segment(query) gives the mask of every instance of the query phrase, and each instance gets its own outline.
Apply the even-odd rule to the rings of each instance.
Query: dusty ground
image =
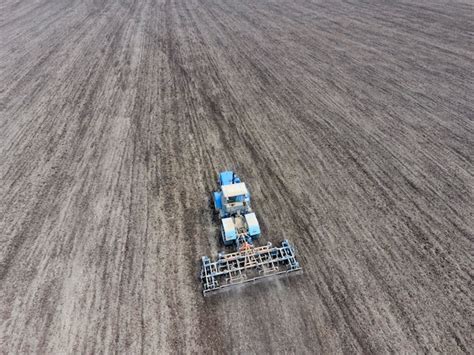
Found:
[[[333,2],[249,0],[129,1],[3,0],[0,11],[0,351],[53,353],[209,351],[272,352],[435,352],[456,353],[473,351],[473,251],[474,61],[472,2]],[[296,244],[305,273],[298,277],[241,289],[234,293],[203,300],[198,277],[200,256],[217,254],[219,246],[208,200],[219,169],[235,168],[250,186],[265,238],[276,243],[286,237]]]

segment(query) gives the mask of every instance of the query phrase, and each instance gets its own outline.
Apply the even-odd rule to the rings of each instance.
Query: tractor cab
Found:
[[[222,186],[222,206],[224,211],[226,215],[244,214],[248,212],[250,208],[250,200],[249,193],[246,187],[245,183],[234,183],[236,184],[226,185]]]
[[[239,178],[232,172],[224,172],[219,175],[219,181],[221,190],[213,193],[214,203],[215,207],[219,212],[221,218],[238,215],[243,215],[251,211],[250,202],[250,195],[245,183],[241,182]]]

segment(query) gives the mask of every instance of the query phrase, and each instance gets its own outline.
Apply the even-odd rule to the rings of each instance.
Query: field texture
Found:
[[[244,352],[349,353],[418,352],[473,353],[474,208],[473,204],[474,108],[474,26],[472,1],[348,1],[326,2],[282,0],[143,0],[137,1],[65,0],[2,0],[0,8],[0,352],[81,353],[104,352]],[[265,239],[276,243],[287,237],[296,245],[304,275],[263,283],[204,300],[198,278],[200,256],[214,256],[221,248],[209,200],[219,170],[235,169],[250,187]]]

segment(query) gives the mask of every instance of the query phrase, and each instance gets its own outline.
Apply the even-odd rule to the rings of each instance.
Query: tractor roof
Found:
[[[226,198],[234,197],[248,194],[248,191],[246,187],[245,183],[235,183],[237,184],[223,185],[222,188],[223,196]]]

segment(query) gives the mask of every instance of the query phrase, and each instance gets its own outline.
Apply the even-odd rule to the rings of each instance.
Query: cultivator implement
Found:
[[[265,246],[255,247],[251,247],[237,252],[226,254],[220,253],[217,260],[212,262],[207,256],[202,257],[201,279],[203,284],[203,292],[205,296],[209,294],[235,285],[262,280],[267,277],[297,272],[302,270],[298,262],[296,261],[294,249],[286,239],[278,248],[269,243]]]

